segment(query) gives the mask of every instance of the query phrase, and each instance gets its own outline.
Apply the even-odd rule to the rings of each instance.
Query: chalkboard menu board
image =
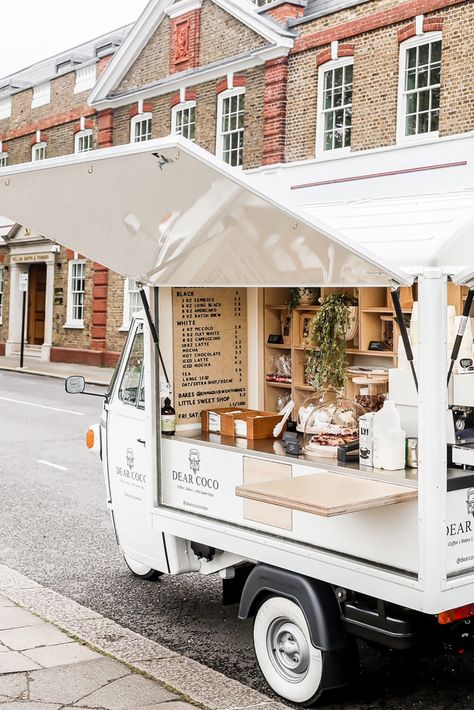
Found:
[[[202,409],[246,406],[247,400],[247,306],[245,289],[225,288],[195,288],[189,289],[174,289],[173,294],[174,358],[174,402],[178,424],[199,425]]]

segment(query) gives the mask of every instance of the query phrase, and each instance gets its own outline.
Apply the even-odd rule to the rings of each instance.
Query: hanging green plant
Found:
[[[288,304],[288,316],[290,316],[295,309],[299,305],[300,299],[299,288],[291,288],[289,292]]]
[[[317,390],[332,388],[338,390],[344,388],[348,363],[346,334],[350,326],[351,306],[357,305],[358,301],[356,297],[341,293],[332,293],[325,297],[321,304],[321,308],[315,315],[310,324],[307,344],[306,381]]]

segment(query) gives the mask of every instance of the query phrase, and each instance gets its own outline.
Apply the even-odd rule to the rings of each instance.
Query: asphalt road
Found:
[[[223,607],[221,603],[221,582],[217,577],[205,578],[195,575],[176,577],[165,576],[159,582],[145,582],[132,577],[121,558],[104,504],[105,496],[100,462],[85,448],[84,439],[88,426],[98,420],[102,399],[66,395],[62,381],[18,373],[0,372],[0,562],[148,637],[265,693],[269,692],[257,669],[252,649],[251,624],[237,621],[237,606]],[[405,710],[415,708],[471,710],[474,706],[473,657],[453,657],[431,648],[424,657],[419,653],[382,653],[363,645],[361,649],[362,672],[358,685],[329,699],[326,709]]]

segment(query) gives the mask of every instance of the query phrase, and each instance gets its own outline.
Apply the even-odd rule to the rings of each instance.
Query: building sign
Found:
[[[19,274],[19,288],[20,292],[27,292],[28,290],[28,273],[21,273],[23,274]]]
[[[20,255],[12,255],[10,259],[11,264],[19,263],[42,262],[50,260],[52,254],[24,254]]]
[[[173,318],[175,362],[174,375],[174,401],[178,424],[200,424],[201,411],[207,409],[245,406],[247,401],[247,306],[245,289],[225,288],[214,289],[206,288],[175,289],[173,293]]]

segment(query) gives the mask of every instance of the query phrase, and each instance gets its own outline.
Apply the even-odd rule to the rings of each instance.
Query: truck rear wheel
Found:
[[[324,666],[328,662],[329,656],[312,645],[308,625],[301,609],[295,602],[283,597],[271,596],[259,608],[254,621],[254,647],[258,663],[263,674],[270,687],[279,695],[289,701],[306,706],[313,704],[320,696],[324,689],[322,683]]]
[[[163,573],[153,569],[146,565],[131,558],[124,555],[124,559],[127,566],[133,575],[141,579],[148,580],[152,580],[157,579],[162,576]]]

